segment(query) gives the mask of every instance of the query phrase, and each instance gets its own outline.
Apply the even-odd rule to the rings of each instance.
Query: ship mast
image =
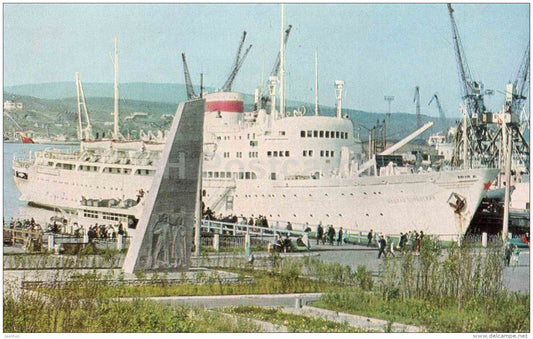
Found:
[[[281,39],[280,48],[280,106],[279,113],[281,118],[285,118],[285,68],[284,64],[285,60],[284,41],[284,4],[281,4],[281,24],[280,41]]]
[[[114,126],[113,139],[118,140],[119,138],[119,104],[118,73],[118,60],[117,43],[117,39],[115,36],[115,44],[113,64],[114,66],[114,113],[113,111],[114,119]]]
[[[315,53],[315,116],[318,116],[319,112],[318,95],[318,50],[316,50]]]

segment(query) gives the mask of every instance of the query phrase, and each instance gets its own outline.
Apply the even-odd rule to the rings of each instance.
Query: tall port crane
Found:
[[[419,86],[416,86],[415,91],[414,100],[412,101],[416,103],[416,110],[417,128],[418,128],[422,127],[422,123],[420,107],[420,91]]]
[[[428,103],[428,105],[429,107],[434,100],[435,100],[439,113],[439,117],[441,125],[441,129],[442,127],[445,131],[447,129],[445,113],[441,105],[438,95],[438,93],[435,93],[432,97]]]
[[[451,24],[454,48],[460,81],[463,103],[462,109],[464,117],[463,122],[458,126],[455,138],[454,154],[452,160],[452,165],[457,166],[462,165],[467,168],[476,165],[502,168],[502,162],[506,157],[506,150],[510,149],[515,158],[529,158],[529,146],[519,129],[518,111],[523,105],[528,86],[529,74],[529,45],[525,53],[515,82],[507,85],[506,96],[506,103],[502,111],[494,113],[487,111],[484,102],[484,95],[490,93],[485,91],[482,83],[473,79],[468,66],[453,13],[452,4],[447,4]],[[509,148],[507,140],[511,140],[513,146]]]
[[[477,118],[479,116],[485,111],[484,98],[484,87],[481,82],[473,80],[471,74],[464,51],[457,26],[454,18],[452,5],[448,3],[447,5],[451,23],[453,43],[457,64],[458,71],[460,79],[461,90],[463,99],[465,102],[467,112],[469,116]]]
[[[182,53],[182,57],[184,72],[184,76],[186,85],[187,99],[190,100],[197,99],[199,96],[195,93],[191,79],[188,67],[187,65],[185,53]]]
[[[515,80],[512,84],[511,92],[506,94],[506,104],[512,113],[521,114],[525,102],[527,98],[525,95],[528,91],[529,87],[530,60],[530,47],[529,42],[525,52],[520,66]]]
[[[249,46],[241,57],[242,50],[246,37],[247,33],[248,32],[244,31],[239,46],[232,70],[226,81],[222,87],[221,92],[230,92],[234,81],[237,74],[248,54],[252,46],[252,45]]]

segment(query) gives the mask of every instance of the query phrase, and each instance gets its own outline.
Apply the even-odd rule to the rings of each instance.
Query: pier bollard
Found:
[[[121,234],[119,234],[117,238],[117,250],[120,251],[122,250],[123,246],[123,235]]]
[[[50,251],[54,250],[54,236],[53,234],[49,234],[48,237],[48,250]]]
[[[486,248],[487,246],[488,239],[487,234],[488,233],[484,232],[482,234],[482,247]]]
[[[220,234],[215,233],[214,235],[213,242],[213,248],[217,251],[219,251],[220,247]]]

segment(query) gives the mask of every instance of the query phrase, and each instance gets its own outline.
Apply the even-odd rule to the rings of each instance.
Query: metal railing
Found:
[[[283,236],[287,235],[292,236],[302,236],[307,233],[303,231],[293,230],[287,230],[286,228],[276,227],[267,227],[243,224],[210,220],[202,220],[202,230],[211,233],[226,234],[234,236],[242,236],[248,234],[251,236],[255,236],[264,237],[268,236],[270,237],[276,234]]]

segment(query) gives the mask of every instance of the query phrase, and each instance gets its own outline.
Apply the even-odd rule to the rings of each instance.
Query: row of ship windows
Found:
[[[267,151],[267,157],[290,157],[290,151]],[[320,150],[320,157],[334,157],[336,153],[332,150]],[[313,150],[302,150],[303,157],[313,157]],[[248,152],[248,158],[258,158],[258,152]],[[223,152],[223,158],[230,158],[230,152]],[[236,158],[242,158],[243,155],[242,152],[236,152]]]
[[[335,153],[333,150],[321,150],[320,153],[320,157],[334,157]],[[303,150],[303,157],[312,157],[313,155],[313,150]]]
[[[209,171],[204,171],[202,174],[203,178],[217,178],[232,179],[230,178],[237,179],[257,179],[257,177],[256,173],[252,172],[229,172]]]
[[[305,137],[309,138],[313,137],[314,138],[331,138],[344,139],[348,139],[349,135],[348,132],[333,131],[313,130],[301,130],[300,134],[302,138],[306,138]]]
[[[105,212],[103,213],[102,214],[102,219],[106,220],[117,221],[121,221],[126,220],[127,222],[127,215],[115,213]],[[84,217],[89,218],[95,218],[95,219],[99,218],[98,212],[96,211],[84,210]]]
[[[288,151],[267,151],[267,157],[288,157],[290,156],[290,152]]]
[[[127,168],[123,168],[105,167],[102,172],[104,173],[119,174],[123,174],[127,175],[132,173],[132,169]],[[77,171],[93,172],[99,172],[100,168],[99,166],[79,165]],[[142,169],[137,169],[134,174],[136,175],[149,176],[154,174],[156,170]],[[64,163],[57,163],[55,168],[67,170],[74,170],[75,166],[76,165]],[[51,166],[54,164],[50,161],[49,164]]]

